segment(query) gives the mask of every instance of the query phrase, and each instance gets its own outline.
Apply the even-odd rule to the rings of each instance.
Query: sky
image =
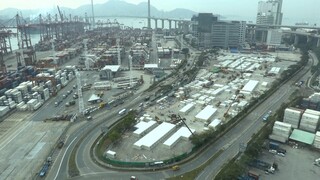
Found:
[[[211,12],[215,14],[219,14],[223,16],[234,16],[234,20],[248,20],[255,21],[257,10],[258,2],[261,0],[151,0],[151,5],[155,7],[160,10],[168,11],[177,8],[184,8],[192,10],[196,12]],[[283,0],[283,6],[282,11],[284,15],[283,22],[302,22],[317,23],[317,21],[320,21],[320,11],[318,10],[320,7],[320,0]],[[91,3],[91,0],[0,0],[0,9],[10,8],[9,7],[21,9],[26,9],[49,8],[56,7],[56,5],[63,7],[76,8],[82,5],[89,4]],[[137,4],[143,2],[147,2],[147,0],[122,0],[131,3]],[[94,4],[99,4],[107,2],[109,0],[93,0]]]

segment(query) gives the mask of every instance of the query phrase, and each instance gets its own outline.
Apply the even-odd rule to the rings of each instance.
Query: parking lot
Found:
[[[261,170],[254,170],[260,174],[262,179],[282,180],[286,179],[299,180],[303,179],[308,180],[314,180],[319,179],[320,175],[320,167],[313,165],[314,160],[320,157],[320,151],[313,151],[307,148],[294,148],[288,145],[282,145],[282,148],[286,149],[287,153],[284,157],[264,151],[263,155],[259,159],[272,164],[274,162],[278,164],[279,170],[272,174],[266,174]]]

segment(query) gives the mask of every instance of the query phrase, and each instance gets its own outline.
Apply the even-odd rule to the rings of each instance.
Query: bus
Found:
[[[125,114],[126,110],[127,109],[123,109],[121,110],[120,110],[118,114],[121,115]]]

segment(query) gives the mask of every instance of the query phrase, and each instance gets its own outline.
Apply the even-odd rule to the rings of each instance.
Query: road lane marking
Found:
[[[56,175],[54,179],[55,180],[56,180],[59,174],[59,172],[61,168],[64,158],[68,150],[72,144],[78,137],[75,137],[67,147],[63,156],[60,162]]]

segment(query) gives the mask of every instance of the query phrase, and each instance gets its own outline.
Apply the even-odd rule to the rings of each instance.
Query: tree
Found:
[[[111,141],[113,143],[120,139],[121,138],[121,134],[117,131],[116,130],[112,131],[109,135],[109,138]]]

